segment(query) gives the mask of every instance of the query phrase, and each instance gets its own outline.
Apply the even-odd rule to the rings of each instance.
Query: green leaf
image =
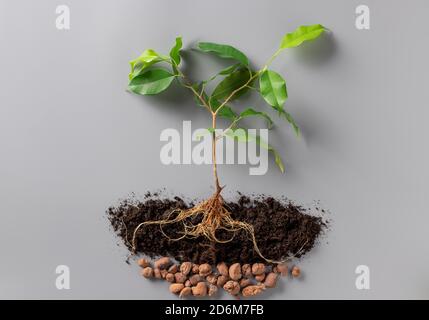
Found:
[[[208,42],[199,42],[197,46],[201,51],[215,54],[216,55],[223,58],[228,58],[233,59],[241,63],[242,65],[247,66],[249,65],[249,61],[246,55],[239,50],[229,45],[226,45]]]
[[[137,58],[129,62],[131,67],[131,71],[129,75],[129,80],[130,80],[135,77],[142,73],[150,66],[154,64],[165,60],[167,58],[150,49],[147,49]]]
[[[161,57],[158,53],[151,49],[147,49],[137,58],[133,60],[130,61],[131,68],[133,68],[139,63],[144,63],[151,62],[155,60],[160,59]]]
[[[128,87],[131,92],[142,95],[152,95],[157,94],[167,89],[175,77],[174,75],[163,69],[152,69],[145,72],[133,78],[130,82]]]
[[[218,116],[228,119],[233,121],[237,119],[237,115],[230,107],[225,105],[225,106],[222,107],[218,113]]]
[[[275,158],[275,162],[283,174],[285,170],[283,162],[279,153],[269,144],[265,141],[258,135],[249,134],[247,131],[241,128],[234,129],[236,130],[230,129],[225,132],[226,136],[232,139],[237,139],[237,141],[242,142],[248,142],[255,141],[257,145],[267,150],[273,154]]]
[[[254,141],[247,133],[245,129],[241,128],[236,128],[238,129],[229,129],[224,132],[225,136],[226,136],[232,139],[236,139],[239,142],[247,142]]]
[[[180,49],[181,49],[183,44],[182,41],[182,37],[177,37],[176,40],[175,46],[171,49],[170,54],[171,59],[173,60],[176,65],[179,65],[181,61],[180,53]]]
[[[233,65],[228,67],[220,71],[216,74],[207,80],[203,81],[203,83],[207,83],[213,81],[215,79],[220,75],[228,75],[237,70],[240,65],[241,64],[235,64]]]
[[[283,162],[279,153],[270,145],[268,150],[273,153],[273,154],[275,158],[275,162],[279,168],[282,173],[284,173],[285,169]]]
[[[250,87],[252,81],[249,81],[253,75],[253,73],[246,69],[240,69],[235,71],[223,79],[216,87],[211,95],[211,99],[214,99],[222,101],[230,97],[231,96],[230,100],[236,99],[245,93],[248,89],[248,87],[244,87],[243,89],[239,90],[238,89],[242,87],[247,83]],[[238,90],[233,96],[230,95],[236,90]]]
[[[261,146],[261,147],[266,149],[273,154],[275,158],[275,162],[279,168],[282,173],[284,173],[285,170],[283,162],[279,153],[269,144],[263,140],[261,139],[259,135],[258,135],[256,136],[255,137],[256,143]]]
[[[261,74],[259,82],[260,88],[260,93],[267,103],[272,106],[278,111],[283,109],[283,106],[288,96],[287,95],[286,85],[285,81],[282,76],[275,72],[271,70],[266,70]]]
[[[302,44],[303,42],[316,39],[326,30],[322,25],[318,24],[314,25],[306,26],[301,26],[291,33],[286,34],[282,39],[280,46],[280,49],[284,49],[289,48],[296,47]]]
[[[300,130],[297,124],[291,115],[287,112],[283,110],[281,110],[280,115],[283,115],[286,119],[292,126],[296,135],[299,136],[300,136]]]
[[[242,118],[248,117],[251,116],[258,116],[264,118],[267,122],[269,130],[270,129],[271,129],[273,125],[273,121],[272,120],[268,114],[264,112],[260,112],[255,110],[251,108],[248,108],[241,112],[239,117]]]
[[[241,64],[235,64],[233,65],[228,67],[222,70],[217,74],[220,75],[228,75],[235,71],[236,70],[237,70],[240,65]]]

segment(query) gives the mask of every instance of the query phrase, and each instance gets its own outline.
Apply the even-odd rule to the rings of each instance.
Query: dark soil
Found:
[[[257,243],[262,254],[268,259],[277,260],[290,256],[300,257],[314,247],[317,239],[326,225],[322,218],[308,214],[305,209],[290,202],[279,201],[271,197],[261,197],[254,199],[241,195],[237,202],[226,202],[226,207],[230,210],[232,218],[252,224],[254,227]],[[225,243],[212,243],[206,238],[201,237],[194,239],[187,238],[177,241],[170,240],[161,233],[159,225],[150,225],[140,228],[137,234],[137,252],[153,257],[160,256],[169,256],[181,261],[190,261],[196,263],[206,263],[214,264],[218,262],[233,263],[237,262],[244,263],[263,262],[262,258],[254,251],[253,245],[245,231],[238,231],[231,242]],[[185,209],[193,205],[192,203],[187,204],[181,198],[163,199],[158,196],[149,196],[143,201],[139,202],[126,200],[116,207],[109,208],[107,213],[114,230],[119,236],[127,247],[131,251],[132,234],[139,223],[150,220],[158,220],[166,217],[171,210],[177,208]],[[183,228],[181,222],[163,227],[164,232],[171,238],[178,238]],[[221,239],[229,239],[233,235],[221,229],[217,236]],[[194,220],[194,224],[198,222]]]

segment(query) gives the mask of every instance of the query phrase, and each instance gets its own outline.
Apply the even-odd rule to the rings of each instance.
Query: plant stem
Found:
[[[218,194],[219,195],[222,189],[220,185],[217,170],[216,150],[216,142],[217,142],[215,129],[216,131],[216,119],[217,115],[213,111],[212,116],[212,126],[213,130],[212,135],[212,153],[213,171],[214,177],[216,190],[216,194]]]
[[[216,148],[216,144],[217,140],[215,131],[216,127],[216,123],[217,113],[212,111],[208,103],[203,97],[204,89],[204,85],[200,93],[197,92],[193,86],[188,84],[186,77],[176,64],[176,68],[178,72],[180,77],[182,78],[184,82],[180,82],[183,86],[191,90],[195,96],[199,99],[207,110],[211,113],[212,117],[212,126],[213,130],[212,137],[212,152],[213,172],[215,183],[216,191],[216,195],[220,194],[223,188],[220,186],[219,179],[217,171]]]

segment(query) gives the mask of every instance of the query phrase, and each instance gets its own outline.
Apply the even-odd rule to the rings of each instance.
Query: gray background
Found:
[[[272,66],[286,77],[290,97],[286,105],[303,129],[303,138],[298,140],[287,125],[278,125],[269,138],[286,159],[288,174],[280,175],[272,162],[270,172],[264,176],[248,176],[247,166],[222,166],[220,175],[230,192],[237,190],[287,196],[305,205],[319,199],[323,207],[330,210],[331,230],[318,246],[300,264],[306,275],[301,281],[282,281],[282,286],[264,296],[271,299],[322,298],[429,298],[427,189],[429,153],[427,149],[429,91],[427,87],[428,51],[426,22],[429,7],[427,1],[286,1],[164,1],[41,1],[1,0],[0,5],[0,153],[0,210],[2,231],[0,235],[0,298],[172,298],[165,283],[152,283],[139,278],[137,267],[124,264],[125,250],[112,235],[104,215],[105,209],[132,192],[139,194],[162,187],[192,197],[205,197],[211,193],[211,172],[208,166],[163,166],[159,160],[161,129],[181,127],[181,120],[192,120],[194,128],[209,126],[204,112],[198,112],[187,92],[174,89],[171,93],[152,98],[133,96],[125,92],[129,61],[148,47],[167,53],[177,35],[183,35],[186,46],[201,40],[230,43],[246,52],[255,65],[262,65],[276,48],[283,34],[302,24],[322,23],[333,31],[330,57],[310,63],[297,58],[292,52],[285,52]],[[192,76],[209,75],[221,62],[194,53],[195,58],[184,57],[198,69]],[[359,31],[354,27],[355,7],[365,3],[371,8],[371,31]],[[55,6],[68,3],[71,10],[71,31],[60,31],[55,28]],[[66,263],[71,269],[71,291],[55,289],[55,266]],[[361,264],[369,265],[371,272],[371,289],[360,291],[355,288],[355,267]],[[253,99],[253,107],[263,106],[262,100]]]

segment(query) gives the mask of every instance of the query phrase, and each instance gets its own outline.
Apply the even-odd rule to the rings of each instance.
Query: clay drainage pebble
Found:
[[[145,259],[141,259],[137,262],[141,269],[142,276],[148,279],[163,279],[171,283],[169,287],[170,292],[177,295],[182,298],[190,296],[198,297],[215,296],[221,288],[233,296],[251,297],[263,293],[266,289],[276,287],[279,276],[288,277],[286,276],[296,277],[300,276],[301,270],[295,265],[290,272],[286,264],[268,265],[261,263],[256,263],[252,265],[236,263],[229,265],[225,263],[220,263],[215,266],[208,264],[203,264],[199,266],[198,271],[194,269],[195,265],[190,262],[184,262],[179,265],[174,263],[167,257],[163,257],[152,263]]]

